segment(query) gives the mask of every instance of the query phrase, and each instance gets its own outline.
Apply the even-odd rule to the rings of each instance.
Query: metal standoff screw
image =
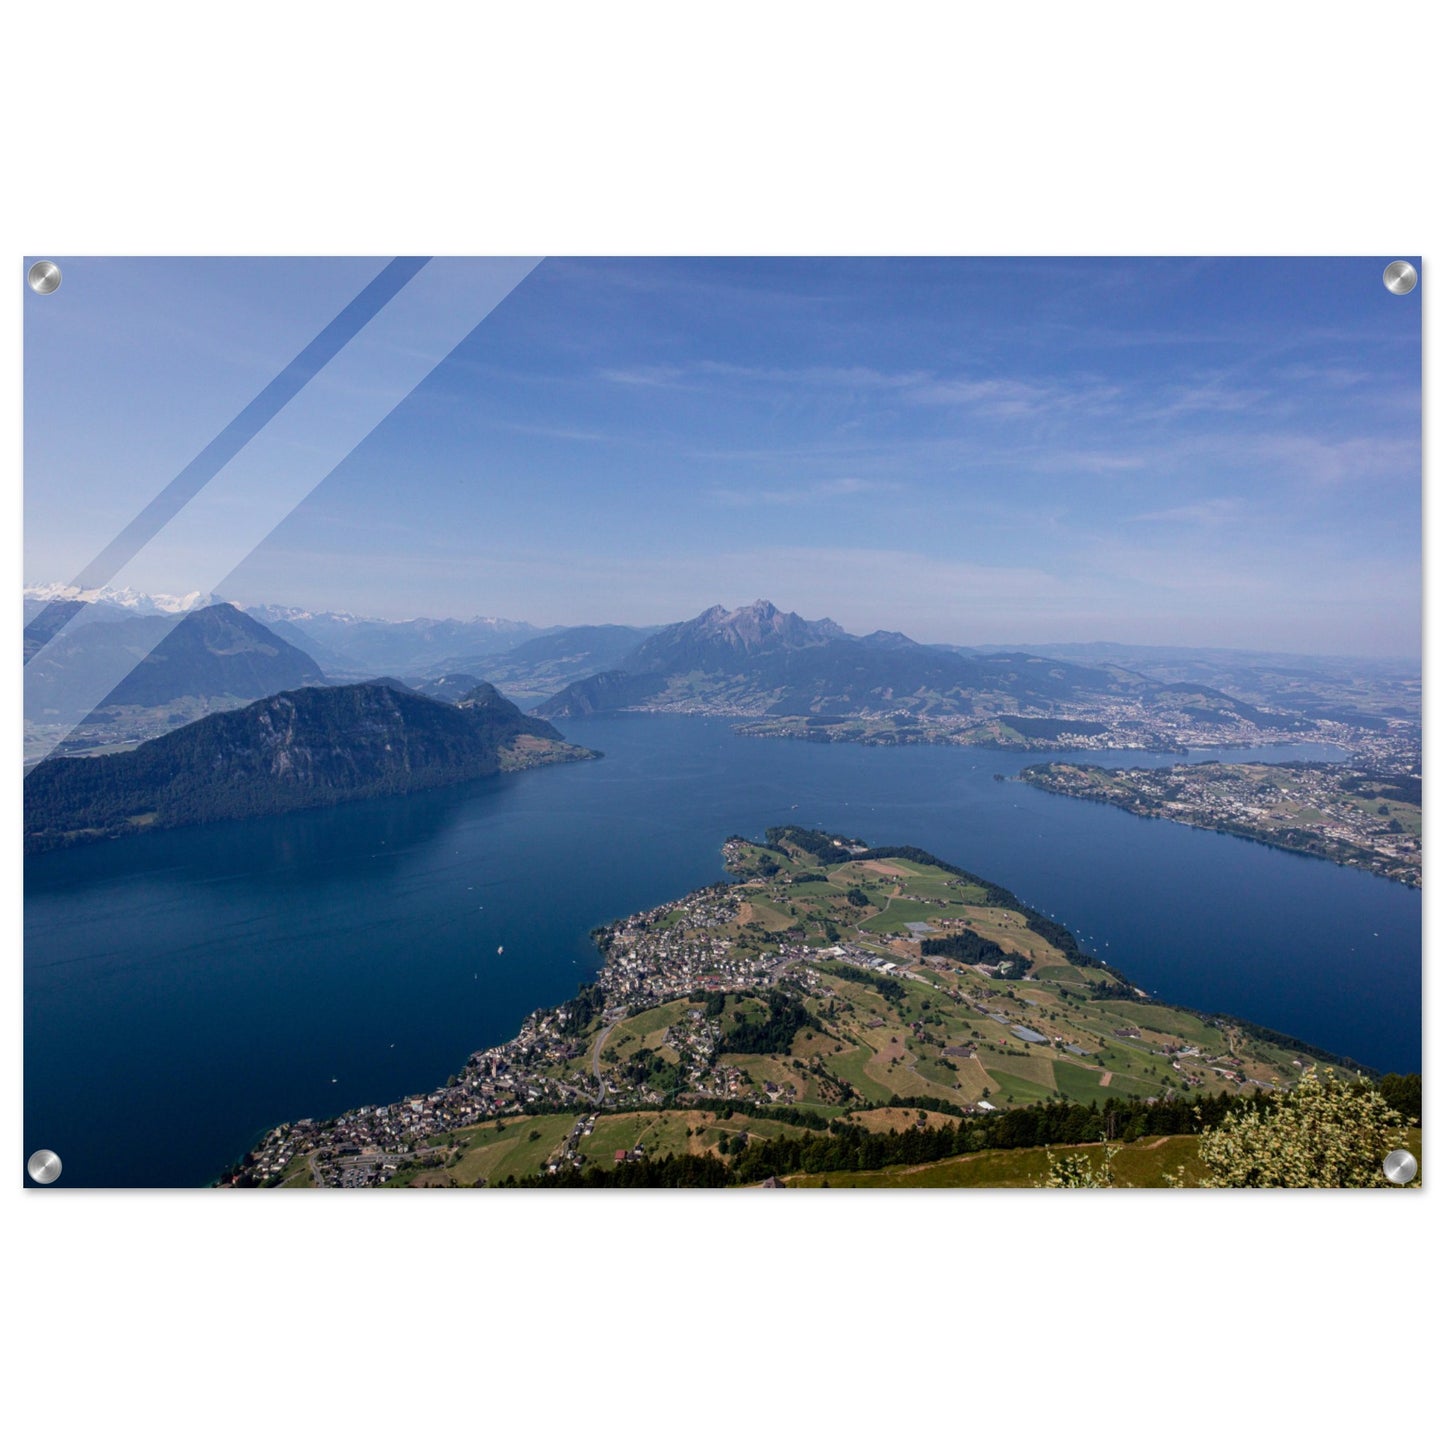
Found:
[[[1414,266],[1405,261],[1394,261],[1385,268],[1383,275],[1384,284],[1388,290],[1397,295],[1406,295],[1414,289],[1418,280],[1418,274]]]
[[[27,1162],[27,1170],[30,1177],[36,1184],[50,1184],[60,1177],[62,1164],[58,1155],[47,1149],[42,1149],[32,1153]]]
[[[33,291],[40,295],[48,295],[57,290],[61,283],[62,275],[60,267],[52,261],[42,260],[34,263],[27,272],[27,281]]]
[[[1415,1177],[1418,1167],[1416,1159],[1409,1151],[1401,1149],[1390,1152],[1383,1161],[1383,1173],[1392,1184],[1403,1185],[1409,1184]]]

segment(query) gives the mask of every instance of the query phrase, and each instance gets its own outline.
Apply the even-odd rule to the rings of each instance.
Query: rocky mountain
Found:
[[[162,707],[180,698],[258,699],[287,689],[324,682],[323,672],[312,658],[230,604],[221,603],[187,612],[179,620],[164,614],[127,616],[82,624],[79,620],[25,664],[25,717],[42,722],[77,722],[93,711],[128,707]]]
[[[458,706],[444,703],[385,682],[289,690],[234,711],[214,714],[124,752],[89,758],[51,758],[33,769],[23,784],[26,850],[44,849],[153,828],[287,812],[367,797],[405,793],[488,777],[507,767],[591,756],[586,750],[572,747],[549,724],[526,716],[485,683],[468,693]]]
[[[726,672],[740,666],[755,665],[757,659],[781,656],[843,640],[854,640],[831,618],[810,622],[793,613],[785,613],[764,599],[732,611],[716,605],[693,619],[663,628],[633,651],[622,664],[625,671],[646,673],[687,671]]]
[[[633,708],[719,711],[752,716],[851,715],[880,712],[961,717],[1026,709],[1053,710],[1079,699],[1138,698],[1151,690],[1147,680],[1118,667],[1091,667],[1018,653],[977,656],[918,643],[895,631],[855,637],[830,620],[809,621],[760,601],[734,611],[714,606],[693,619],[664,628],[619,660],[615,667],[564,688],[536,710],[543,716],[563,717]]]
[[[329,675],[357,680],[381,672],[416,673],[443,666],[460,671],[450,660],[457,656],[492,657],[546,631],[527,623],[480,615],[469,620],[422,618],[394,621],[347,613],[270,604],[236,604],[251,617],[326,668]],[[62,627],[128,618],[172,618],[219,604],[225,600],[196,591],[180,596],[141,593],[131,588],[103,587],[83,590],[67,583],[44,583],[24,588],[24,619],[27,629],[27,658]]]

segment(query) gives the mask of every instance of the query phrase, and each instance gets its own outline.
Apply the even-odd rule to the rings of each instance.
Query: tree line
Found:
[[[1251,1111],[1271,1114],[1286,1097],[1257,1092],[1253,1096],[1216,1094],[1197,1099],[1122,1100],[1088,1104],[1052,1101],[986,1114],[958,1114],[955,1123],[876,1133],[845,1117],[825,1122],[814,1112],[733,1104],[719,1118],[735,1113],[787,1120],[806,1132],[769,1139],[751,1138],[727,1159],[708,1155],[671,1155],[604,1168],[600,1166],[504,1181],[510,1187],[634,1188],[719,1187],[756,1183],[773,1176],[870,1171],[892,1166],[931,1163],[976,1152],[1090,1143],[1106,1140],[1128,1143],[1155,1135],[1194,1135],[1217,1127],[1235,1114]],[[953,1113],[959,1107],[938,1099],[894,1097],[893,1105]],[[1419,1076],[1392,1076],[1395,1097],[1418,1098]],[[1373,1092],[1371,1085],[1360,1080],[1351,1086],[1363,1093]]]
[[[964,927],[959,933],[927,938],[924,942],[925,954],[946,957],[965,964],[1000,965],[1021,965],[1025,969],[1030,965],[1028,960],[1005,950],[995,941],[987,939]]]

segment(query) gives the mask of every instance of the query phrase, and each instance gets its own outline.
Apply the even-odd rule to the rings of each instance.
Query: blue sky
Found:
[[[1418,656],[1420,645],[1420,304],[1381,285],[1385,257],[1354,260],[544,260],[224,581],[202,537],[162,538],[123,579],[153,592],[221,588],[227,596],[398,617],[495,614],[539,623],[662,622],[763,596],[808,616],[830,615],[853,631],[894,627],[927,642],[1113,641]],[[378,260],[69,261],[55,298],[26,298],[26,581],[68,580],[371,278]]]

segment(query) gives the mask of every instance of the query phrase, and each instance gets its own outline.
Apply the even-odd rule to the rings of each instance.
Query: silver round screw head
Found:
[[[1409,1184],[1416,1176],[1418,1165],[1416,1159],[1409,1151],[1401,1149],[1390,1152],[1383,1161],[1383,1171],[1391,1183],[1398,1185]]]
[[[60,1177],[62,1166],[61,1160],[57,1154],[47,1149],[42,1149],[32,1153],[27,1162],[27,1170],[30,1177],[36,1184],[50,1184]]]
[[[62,275],[60,267],[56,263],[46,260],[42,260],[34,263],[28,270],[27,281],[33,291],[40,295],[48,295],[57,290],[61,283]]]
[[[1405,261],[1394,261],[1385,268],[1383,275],[1384,284],[1388,290],[1397,295],[1406,295],[1414,289],[1418,281],[1418,274],[1414,266]]]

